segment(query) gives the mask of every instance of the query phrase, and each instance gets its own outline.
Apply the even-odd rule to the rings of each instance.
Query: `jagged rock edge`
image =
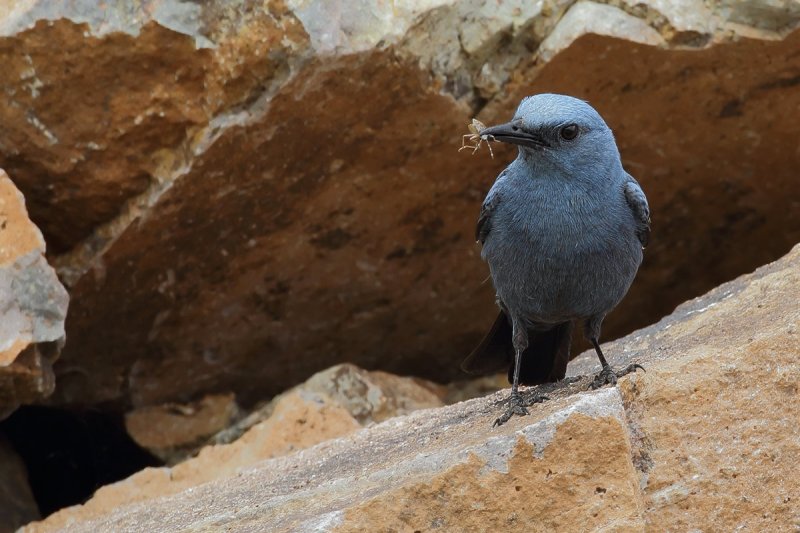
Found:
[[[224,134],[231,128],[244,127],[261,119],[268,113],[272,97],[296,75],[312,58],[305,55],[289,62],[288,73],[275,79],[254,99],[247,106],[238,106],[224,111],[211,118],[199,131],[186,137],[179,149],[172,152],[182,162],[177,169],[161,176],[152,176],[151,183],[143,193],[126,201],[117,216],[100,226],[88,237],[68,252],[52,259],[52,263],[63,283],[68,287],[72,286],[90,270],[95,270],[95,277],[104,278],[103,255],[133,223],[145,221],[149,215],[150,208],[154,207],[162,196],[180,179],[191,172],[195,159],[206,151]]]
[[[143,193],[126,201],[116,217],[101,225],[89,236],[71,250],[53,259],[53,263],[65,286],[72,286],[90,270],[94,269],[96,278],[102,279],[104,275],[102,256],[133,222],[146,219],[149,210],[174,183],[192,170],[194,159],[210,148],[219,137],[232,127],[243,126],[256,122],[269,111],[271,98],[298,74],[303,67],[315,58],[314,51],[310,49],[296,57],[289,57],[287,64],[288,71],[270,82],[259,95],[247,105],[228,109],[211,118],[208,123],[193,135],[188,135],[181,147],[173,152],[181,162],[180,167],[164,176],[153,176],[153,182]],[[739,37],[738,24],[715,24],[707,39],[703,39],[695,46],[672,42],[665,34],[677,32],[666,16],[652,6],[637,4],[634,8],[617,0],[593,3],[609,5],[632,17],[642,21],[665,38],[665,46],[669,49],[700,49],[733,41]],[[442,85],[441,92],[468,106],[473,116],[478,116],[487,104],[500,94],[510,79],[505,79],[500,89],[489,98],[482,98],[473,84],[472,97],[466,101],[447,91],[446,84]],[[411,29],[421,23],[429,12],[419,13],[408,26],[404,34],[397,36],[395,42],[384,42],[383,48],[398,45]],[[764,38],[781,39],[794,28],[787,26],[783,31],[777,33],[754,27]],[[566,15],[578,2],[569,2],[552,25],[548,35],[553,33]],[[539,49],[532,55],[532,68],[538,71],[545,65]],[[354,50],[350,53],[338,54],[334,51],[319,54],[320,58],[363,54],[363,50]],[[196,36],[166,26],[154,18],[149,22],[196,39]],[[440,78],[444,75],[430,66],[424,67],[432,76]],[[468,59],[469,55],[459,42],[460,54]],[[519,58],[514,69],[525,59]],[[397,52],[403,53],[403,49],[398,47]],[[718,20],[719,14],[711,12]],[[424,58],[417,56],[421,63]]]

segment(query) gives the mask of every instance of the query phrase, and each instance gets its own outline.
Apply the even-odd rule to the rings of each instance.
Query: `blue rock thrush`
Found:
[[[651,229],[648,202],[637,181],[623,169],[613,134],[598,112],[585,102],[565,95],[541,94],[523,99],[511,122],[481,130],[481,138],[518,145],[519,155],[498,177],[482,205],[475,236],[482,245],[482,257],[488,263],[501,312],[488,335],[461,366],[466,372],[481,373],[509,366],[509,380],[512,384],[509,409],[494,422],[499,426],[515,415],[528,415],[527,406],[548,399],[537,392],[524,401],[518,386],[558,381],[565,376],[574,321],[583,321],[585,337],[592,343],[603,369],[592,381],[592,389],[616,382],[618,377],[642,367],[633,364],[621,371],[614,371],[603,356],[599,343],[602,320],[622,300],[638,271]]]

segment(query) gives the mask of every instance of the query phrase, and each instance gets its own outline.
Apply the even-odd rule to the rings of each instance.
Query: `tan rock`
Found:
[[[170,496],[111,508],[87,516],[59,514],[24,531],[54,531],[68,523],[71,531],[136,531],[157,529],[204,531],[413,531],[439,528],[450,531],[655,531],[714,530],[791,531],[800,526],[800,511],[794,500],[800,488],[800,480],[794,473],[800,457],[800,428],[797,417],[800,400],[796,378],[800,370],[800,245],[786,257],[685,304],[661,322],[607,346],[606,351],[616,366],[636,360],[648,369],[623,378],[618,387],[583,393],[590,376],[569,385],[548,386],[551,401],[531,407],[531,414],[492,430],[491,424],[508,392],[433,410],[418,411],[299,452],[263,462],[249,470]],[[574,364],[573,371],[590,374],[598,369],[594,355],[586,352]]]
[[[342,409],[349,414],[345,426],[349,432],[351,419],[363,426],[422,409],[440,407],[444,400],[450,400],[450,389],[416,378],[405,378],[378,371],[367,371],[350,364],[341,364],[313,375],[305,382],[282,394],[253,411],[237,423],[208,439],[208,444],[226,444],[236,441],[238,446],[249,439],[238,440],[256,426],[274,416],[278,407],[284,403],[287,397],[316,398],[318,408],[331,408],[325,406],[336,406],[337,410]],[[297,442],[313,439],[318,443],[331,436],[323,431],[323,436],[313,436],[314,428],[312,424],[301,423],[302,430],[313,435],[288,440],[291,450],[306,447]]]
[[[642,509],[637,497],[637,477],[630,458],[630,446],[624,426],[621,398],[615,389],[550,403],[541,415],[514,426],[508,425],[487,441],[495,402],[482,402],[475,417],[475,403],[460,404],[433,417],[421,410],[405,419],[395,419],[348,438],[331,441],[311,454],[302,452],[261,464],[256,470],[244,471],[221,483],[237,483],[237,505],[227,505],[228,519],[219,520],[205,502],[191,521],[174,521],[154,506],[150,517],[139,515],[130,523],[92,513],[96,526],[127,532],[130,527],[211,530],[222,527],[268,529],[272,531],[328,531],[339,525],[346,531],[413,529],[437,524],[453,527],[463,522],[466,510],[473,512],[470,523],[503,524],[521,531],[532,524],[534,515],[550,506],[550,523],[569,508],[583,520],[588,512],[596,515],[588,523],[603,524],[642,524]],[[61,511],[42,523],[29,525],[24,531],[50,531],[69,525],[70,530],[81,531],[89,525],[80,516]],[[602,454],[597,461],[594,451],[581,451],[593,461],[575,462],[573,456],[580,441],[590,436],[603,438]],[[551,486],[568,487],[580,480],[589,482],[583,490],[572,490],[572,496],[557,503]],[[193,496],[203,502],[213,484],[192,489]],[[492,496],[484,502],[471,499],[475,490]],[[284,503],[279,510],[264,495],[269,494]],[[519,502],[541,495],[538,503],[519,506]],[[361,472],[354,477],[340,477],[354,470]],[[83,508],[94,509],[94,499]],[[142,501],[143,509],[154,502]],[[252,482],[261,487],[254,492]],[[524,470],[514,470],[519,463]]]
[[[430,382],[412,377],[402,377],[379,371],[366,371],[350,364],[342,364],[316,374],[299,387],[304,390],[326,395],[349,411],[354,418],[364,425],[411,413],[416,410],[443,406],[442,397],[447,391]]]
[[[795,0],[714,0],[713,3],[718,11],[730,22],[744,26],[755,27],[778,32],[787,30],[795,26],[800,16],[800,4]]]
[[[4,172],[0,169],[0,419],[23,403],[31,402],[50,396],[54,385],[52,364],[58,356],[64,337],[64,323],[68,302],[67,293],[44,257],[45,243],[39,230],[28,218],[24,198]]]
[[[313,376],[304,383],[283,394],[229,428],[210,437],[210,430],[230,416],[235,409],[230,396],[211,396],[196,404],[163,406],[136,410],[126,415],[126,427],[136,442],[175,466],[160,468],[148,468],[121,482],[100,488],[86,504],[62,510],[47,518],[50,524],[70,525],[92,516],[102,516],[111,508],[130,503],[178,493],[208,482],[236,475],[266,459],[283,456],[328,440],[348,435],[368,424],[421,409],[442,406],[442,401],[434,391],[442,393],[436,386],[413,378],[403,378],[381,372],[368,372],[351,365],[338,365]],[[202,447],[203,439],[213,444]],[[198,455],[184,461],[187,456]]]
[[[463,377],[456,364],[477,342],[495,313],[492,290],[472,239],[478,206],[492,179],[514,153],[498,147],[496,159],[456,151],[471,116],[490,122],[508,119],[520,96],[543,91],[567,92],[592,101],[615,129],[627,167],[645,185],[654,213],[654,242],[633,292],[607,322],[608,339],[654,321],[687,299],[785,253],[800,237],[795,170],[800,164],[791,117],[797,107],[798,19],[793,4],[642,0],[576,3],[568,0],[479,2],[449,0],[401,1],[186,2],[169,0],[133,4],[28,0],[0,12],[0,58],[8,74],[0,81],[0,163],[13,171],[47,237],[75,302],[67,326],[70,342],[57,369],[59,385],[54,402],[63,405],[112,405],[118,410],[198,399],[212,392],[235,390],[248,405],[272,396],[339,361],[445,381]]]
[[[653,326],[609,346],[607,350],[621,365],[632,359],[644,360],[648,371],[622,383],[621,388],[634,443],[634,459],[639,469],[648,530],[788,531],[800,528],[800,508],[795,500],[800,488],[800,479],[792,473],[800,458],[800,389],[796,377],[800,371],[800,279],[800,245],[786,257],[752,274],[722,286],[705,296],[680,306],[673,315]],[[572,373],[591,372],[597,365],[588,352],[575,362]]]
[[[660,32],[664,38],[673,43],[682,42],[689,44],[700,45],[706,43],[714,34],[724,22],[724,14],[716,12],[709,8],[703,0],[624,0],[622,4],[625,10],[646,21]]]
[[[186,450],[190,450],[210,437],[227,428],[236,420],[239,410],[233,394],[210,395],[190,404],[170,404],[140,408],[125,414],[125,428],[136,443],[168,463],[177,462],[175,457],[182,457]]]
[[[347,427],[351,426],[351,419],[363,426],[420,409],[443,406],[443,399],[452,402],[456,393],[462,398],[477,396],[481,386],[459,387],[457,391],[416,378],[405,378],[378,371],[369,372],[349,364],[341,364],[313,375],[305,382],[244,414],[236,403],[233,395],[210,395],[197,402],[186,404],[171,404],[135,409],[125,415],[126,429],[135,442],[163,460],[169,465],[177,464],[195,455],[207,445],[228,444],[247,434],[253,428],[273,416],[277,407],[298,393],[307,400],[312,397],[319,400],[317,407],[327,410],[330,403],[349,412]],[[300,441],[330,438],[325,430],[321,436],[314,436],[315,426],[302,423],[302,432],[312,435],[288,439],[290,449],[305,447]],[[237,442],[236,446],[252,447],[253,436]],[[316,404],[303,401],[311,408]]]

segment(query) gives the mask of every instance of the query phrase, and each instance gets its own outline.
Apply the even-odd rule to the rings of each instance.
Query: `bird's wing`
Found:
[[[637,222],[637,227],[636,234],[643,248],[647,246],[649,242],[650,232],[650,212],[647,200],[645,195],[638,183],[635,179],[629,176],[629,180],[624,184],[624,193],[626,201],[633,212]]]
[[[491,229],[491,219],[493,213],[500,201],[500,193],[494,188],[489,191],[489,192],[481,208],[477,223],[475,237],[477,242],[484,244],[487,237]],[[502,173],[498,178],[502,177]]]
[[[493,212],[497,205],[499,200],[499,194],[490,194],[483,203],[477,223],[475,239],[483,245],[491,229],[491,219]]]

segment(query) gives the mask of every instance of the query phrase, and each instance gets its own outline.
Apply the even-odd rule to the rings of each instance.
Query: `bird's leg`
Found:
[[[516,348],[514,375],[511,394],[509,400],[509,407],[500,417],[495,420],[493,426],[497,427],[505,423],[515,415],[523,416],[529,414],[529,413],[525,406],[518,388],[520,360],[522,351]]]
[[[640,364],[631,364],[623,370],[618,371],[614,371],[612,367],[608,364],[603,354],[596,336],[589,339],[593,345],[601,364],[602,369],[594,378],[590,385],[591,389],[597,389],[607,384],[615,385],[618,378],[635,371],[638,369],[645,370]]]
[[[524,401],[519,391],[519,377],[521,360],[521,356],[528,345],[528,337],[526,328],[516,320],[512,318],[513,336],[512,341],[515,351],[514,369],[511,394],[509,400],[509,407],[494,423],[495,427],[502,425],[509,420],[515,415],[523,416],[529,414],[526,406],[541,402],[549,398],[541,395],[537,392],[530,398]]]

